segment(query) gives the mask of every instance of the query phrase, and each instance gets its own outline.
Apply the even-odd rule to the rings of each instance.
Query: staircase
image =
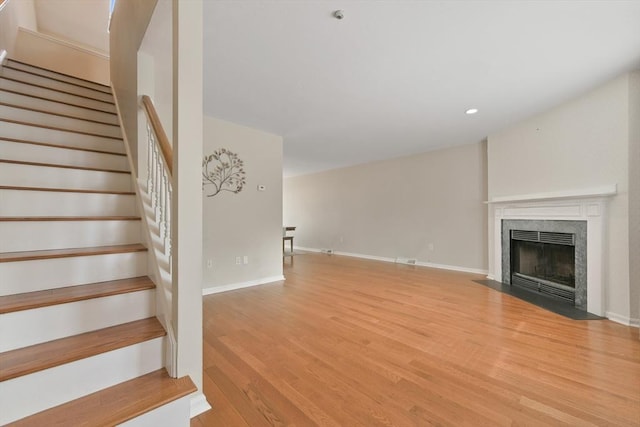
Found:
[[[0,425],[98,425],[187,426],[189,421],[189,394],[197,390],[189,378],[173,379],[165,371],[166,332],[156,317],[156,286],[147,276],[148,256],[127,156],[110,87],[11,60],[2,63],[0,82]]]

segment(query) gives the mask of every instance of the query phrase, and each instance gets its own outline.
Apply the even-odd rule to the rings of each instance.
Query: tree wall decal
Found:
[[[223,148],[214,151],[214,152],[208,156],[204,156],[202,165],[203,169],[203,192],[206,186],[212,186],[212,193],[207,195],[207,197],[213,197],[223,191],[227,191],[236,194],[241,191],[246,183],[246,174],[243,168],[244,164],[237,154]]]

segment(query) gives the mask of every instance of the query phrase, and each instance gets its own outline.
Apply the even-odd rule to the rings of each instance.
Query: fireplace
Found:
[[[574,305],[578,308],[600,316],[606,316],[605,302],[608,285],[606,279],[606,244],[608,236],[606,228],[608,198],[617,194],[616,184],[551,193],[538,193],[507,196],[494,196],[488,203],[493,211],[493,221],[490,227],[490,269],[488,278],[511,285],[511,230],[535,231],[574,234],[575,238],[575,298]]]
[[[587,285],[586,281],[587,267],[586,249],[587,237],[587,225],[585,221],[541,220],[502,220],[502,263],[503,271],[502,278],[504,283],[531,291],[550,298],[563,301],[583,310],[587,310]]]
[[[510,250],[511,254],[511,284],[520,287],[538,292],[574,304],[575,300],[575,235],[570,233],[562,233],[516,230],[511,230]]]

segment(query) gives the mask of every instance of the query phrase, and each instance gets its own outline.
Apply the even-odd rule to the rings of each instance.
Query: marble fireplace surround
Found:
[[[493,207],[494,216],[493,239],[493,280],[504,282],[502,261],[503,255],[502,220],[555,220],[586,221],[587,227],[587,292],[586,311],[597,315],[605,316],[605,309],[606,279],[605,252],[607,239],[606,230],[606,210],[608,198],[616,194],[616,184],[593,188],[563,192],[533,194],[492,198],[488,203]]]

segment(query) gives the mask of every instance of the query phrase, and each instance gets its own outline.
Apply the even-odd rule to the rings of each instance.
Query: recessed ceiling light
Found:
[[[476,108],[471,108],[467,110],[466,109],[465,114],[470,115],[476,114],[478,111],[478,109]]]

